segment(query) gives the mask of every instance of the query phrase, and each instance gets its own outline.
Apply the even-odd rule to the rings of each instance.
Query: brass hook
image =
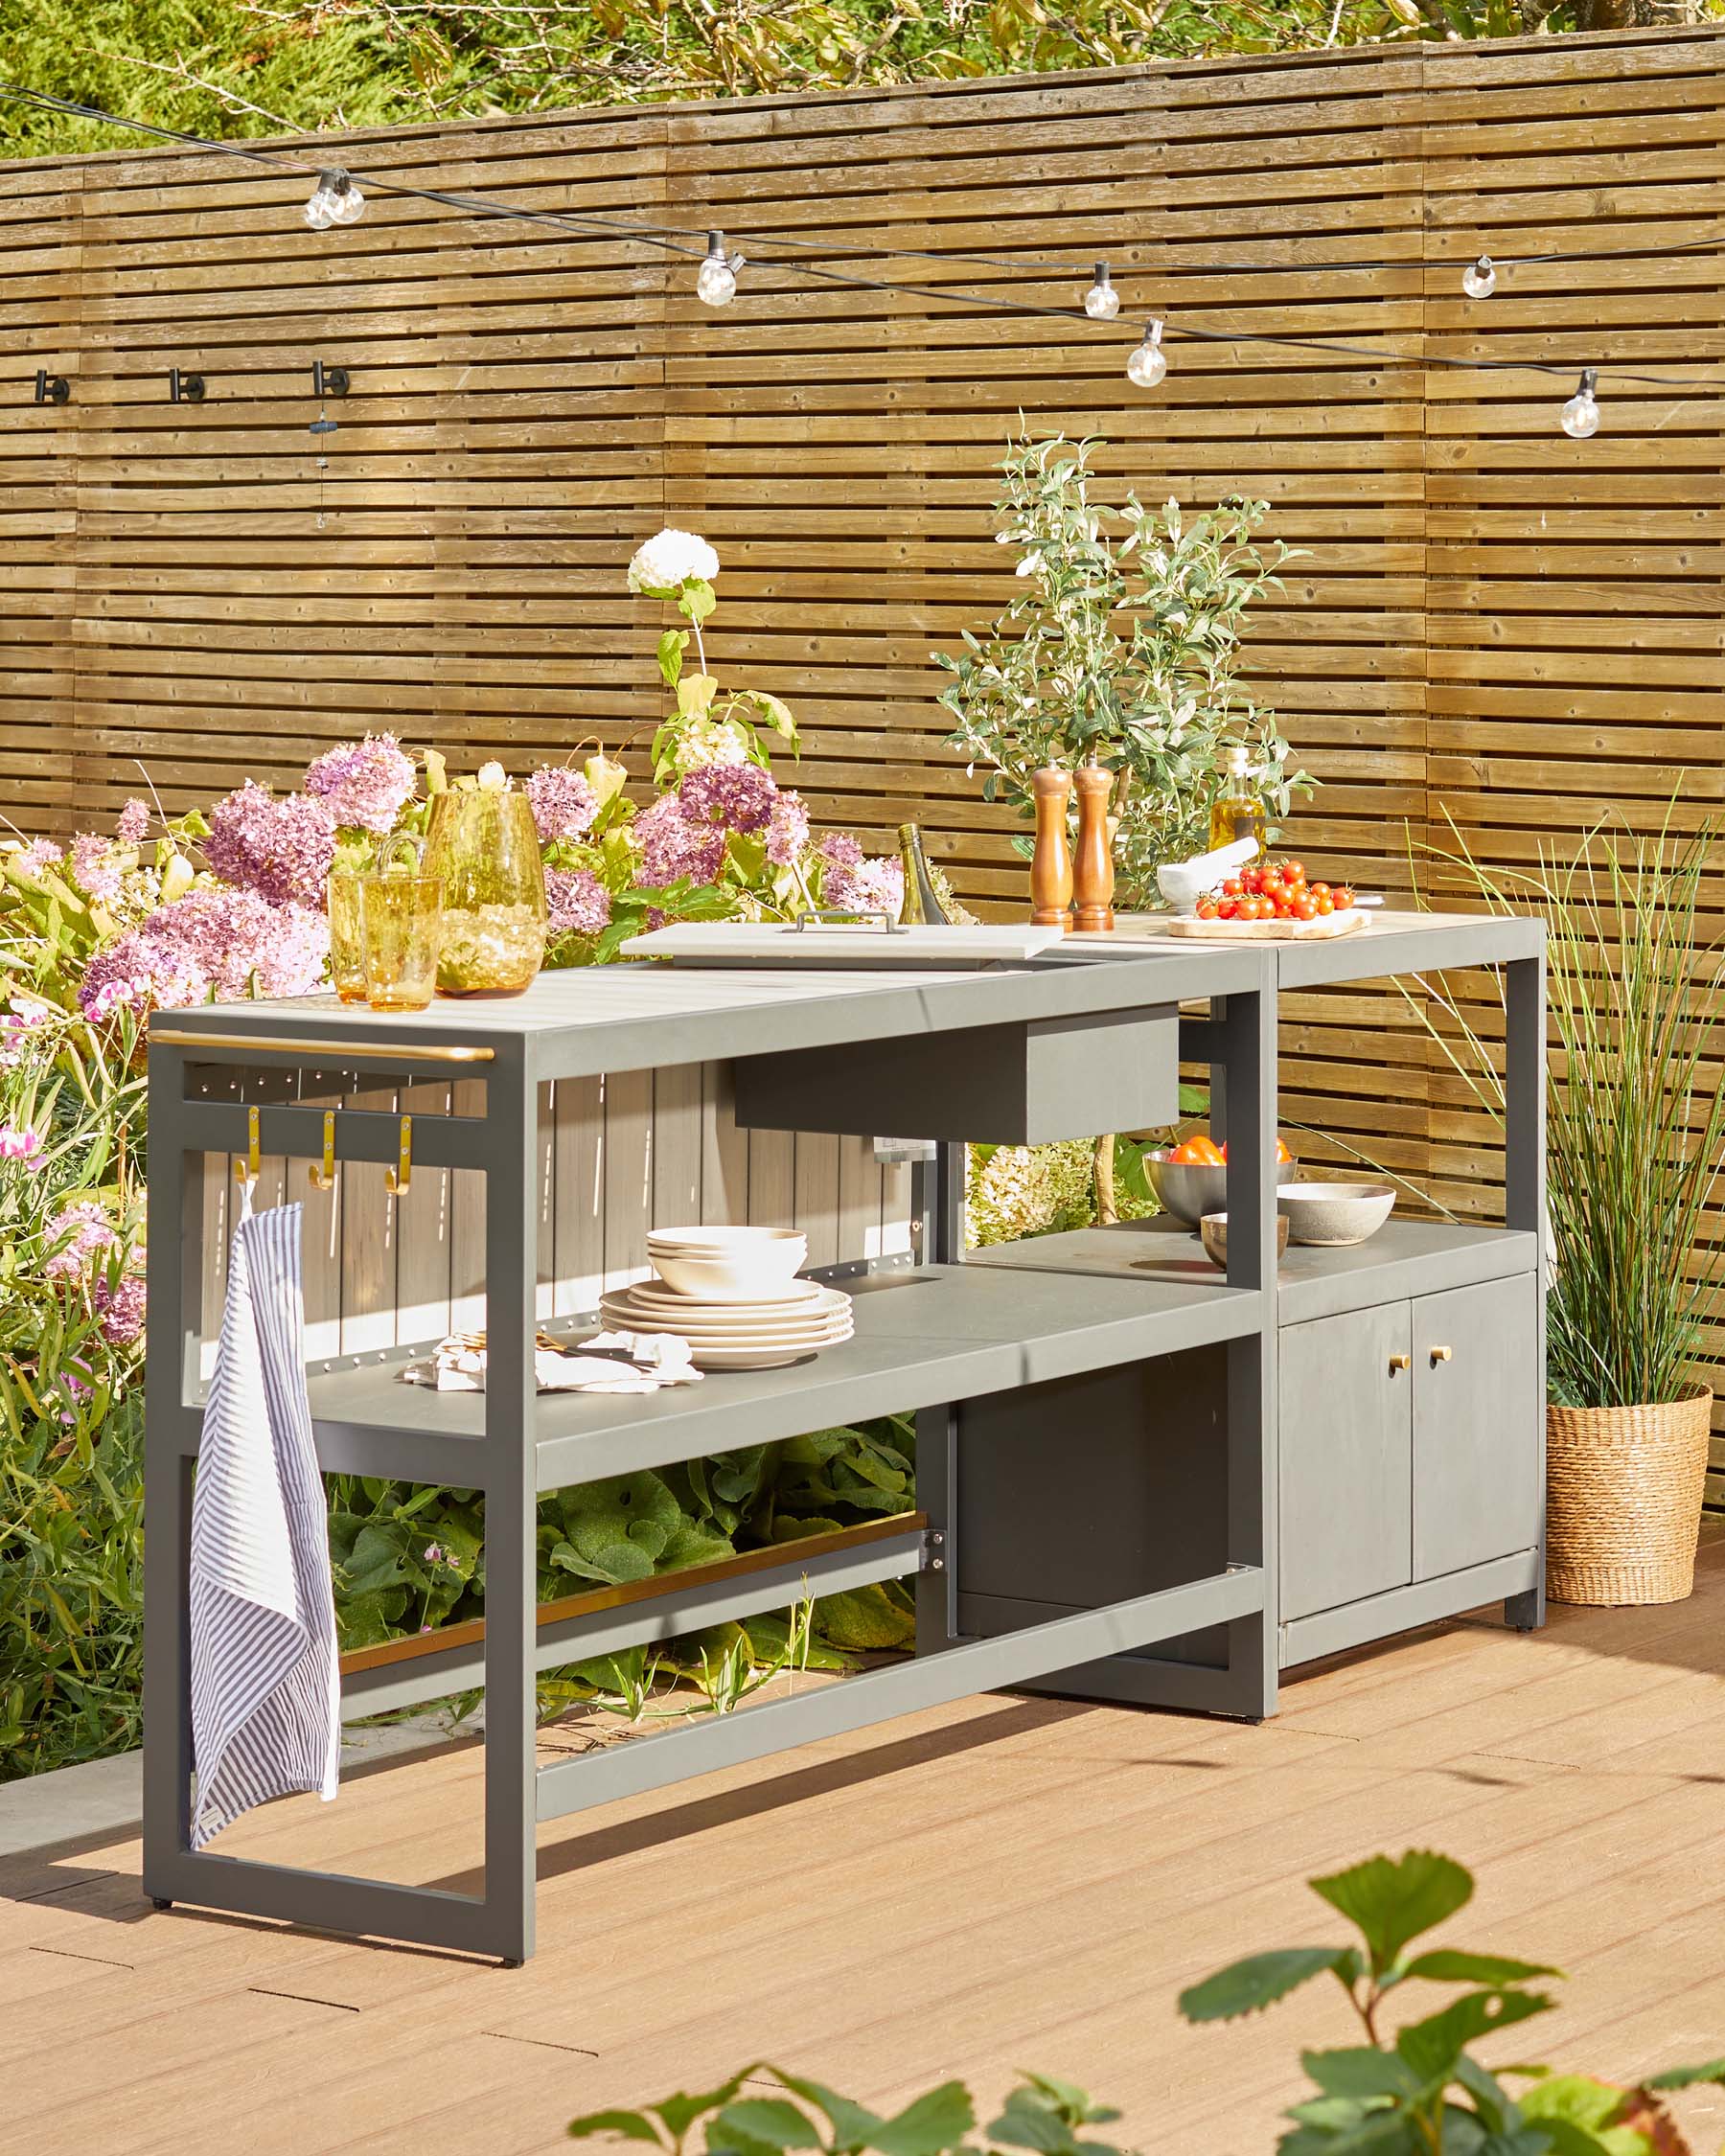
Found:
[[[260,1110],[256,1104],[248,1107],[248,1137],[246,1158],[234,1161],[234,1174],[237,1181],[242,1184],[257,1181],[261,1172],[260,1154]]]
[[[310,1185],[315,1190],[328,1191],[334,1187],[334,1144],[335,1115],[334,1111],[326,1111],[323,1122],[323,1151],[321,1167],[313,1163],[308,1170]]]
[[[392,1197],[399,1197],[408,1192],[411,1173],[411,1116],[403,1115],[401,1119],[400,1133],[399,1168],[386,1170],[385,1178],[387,1190]]]

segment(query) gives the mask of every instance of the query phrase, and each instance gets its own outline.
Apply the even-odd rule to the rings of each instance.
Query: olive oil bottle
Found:
[[[1223,788],[1211,807],[1209,825],[1209,849],[1213,851],[1247,837],[1254,839],[1260,857],[1264,851],[1265,818],[1262,801],[1251,789],[1247,748],[1242,743],[1230,749]]]
[[[919,829],[913,822],[897,827],[903,874],[904,895],[900,918],[902,925],[952,925],[952,920],[935,888],[926,860]]]

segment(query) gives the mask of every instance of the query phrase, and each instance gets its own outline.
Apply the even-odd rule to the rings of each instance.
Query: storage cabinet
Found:
[[[1421,1297],[1413,1302],[1413,1577],[1433,1578],[1530,1547],[1539,1538],[1539,1398],[1537,1291],[1534,1276],[1529,1275]]]
[[[1411,1577],[1412,1410],[1410,1305],[1404,1300],[1283,1328],[1280,1335],[1281,1525],[1281,1616],[1285,1621],[1408,1584]]]
[[[1539,1391],[1537,1286],[1532,1274],[1374,1306],[1282,1328],[1279,1352],[1281,1619],[1284,1625],[1401,1588],[1435,1580],[1533,1547],[1539,1535]]]

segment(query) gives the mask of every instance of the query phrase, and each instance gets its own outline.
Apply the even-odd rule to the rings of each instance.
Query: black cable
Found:
[[[349,166],[341,168],[364,190],[590,236],[595,231],[690,256],[705,255],[704,229],[638,224],[530,209],[487,197],[412,186]],[[1195,342],[1261,344],[1359,358],[1383,367],[1444,368],[1497,372],[1535,372],[1560,379],[1582,372],[1577,363],[1454,356],[1388,354],[1339,340],[1254,331],[1226,331],[1167,318],[1166,334]],[[1114,322],[1090,316],[1080,308],[1057,308],[958,289],[877,280],[804,263],[755,257],[792,273],[852,288],[882,291],[993,310],[996,313],[1070,321],[1116,333]],[[218,142],[128,118],[2,81],[0,97],[41,109],[141,132],[153,138],[300,173],[334,169],[326,163]],[[749,246],[790,245],[818,251],[1021,267],[1000,258],[902,248],[868,249],[734,235]],[[1553,252],[1523,258],[1492,258],[1496,265],[1675,254],[1725,244],[1723,236],[1659,249],[1601,249],[1575,255]],[[1598,366],[1593,371],[1616,381],[1657,388],[1707,392],[1725,390],[1725,382],[1660,377]],[[1391,264],[1231,265],[1230,274],[1255,274],[1271,269],[1305,271],[1430,266],[1404,261]],[[1198,274],[1230,265],[1183,264],[1171,266],[1182,274]],[[1059,273],[1077,277],[1085,272],[1061,264]]]

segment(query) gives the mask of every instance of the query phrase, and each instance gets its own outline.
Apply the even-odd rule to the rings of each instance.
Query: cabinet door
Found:
[[[1532,1274],[1416,1298],[1414,1304],[1414,1543],[1415,1578],[1431,1578],[1531,1547],[1538,1539],[1540,1400],[1536,1283]]]
[[[1409,1304],[1397,1302],[1282,1328],[1279,1339],[1280,1617],[1286,1622],[1410,1582],[1412,1395]]]

